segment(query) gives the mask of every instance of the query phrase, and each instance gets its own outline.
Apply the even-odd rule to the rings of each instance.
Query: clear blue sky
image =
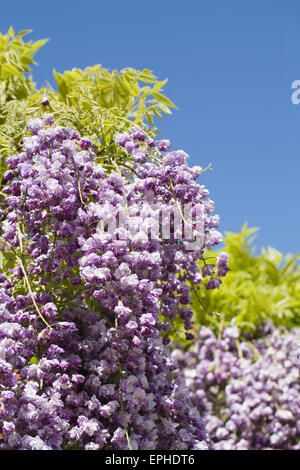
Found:
[[[95,0],[73,1],[68,0],[36,1],[13,1],[1,3],[0,31],[5,32],[11,24],[17,30],[33,28],[32,39],[48,37],[52,40],[36,55],[39,66],[33,73],[39,86],[47,80],[53,83],[52,68],[60,72],[73,67],[83,67],[100,63],[110,69],[119,69],[128,66],[151,69],[161,78],[170,79],[164,91],[181,109],[158,124],[164,136],[171,139],[174,148],[182,148],[190,154],[190,164],[203,166],[212,163],[214,170],[203,175],[202,182],[211,190],[211,196],[222,219],[221,230],[238,231],[246,220],[250,226],[261,227],[256,243],[258,247],[270,245],[286,253],[300,251],[299,235],[300,229],[299,203],[300,197],[299,181],[300,167],[300,106],[291,103],[291,83],[300,78],[300,2],[296,0],[217,0],[213,1],[195,0],[109,1]]]

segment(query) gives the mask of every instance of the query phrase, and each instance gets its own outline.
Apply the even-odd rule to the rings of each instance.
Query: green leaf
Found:
[[[168,79],[164,79],[166,80],[159,82],[153,87],[153,91],[156,92],[157,92],[164,87],[164,86],[168,81]]]
[[[11,25],[8,32],[8,34],[11,38],[14,37],[15,33],[13,28]]]
[[[153,116],[153,112],[151,110],[147,110],[145,114],[146,114],[146,118],[151,125],[154,126]]]
[[[151,70],[147,69],[143,69],[142,74],[149,77],[150,78],[156,79],[156,77]]]
[[[118,76],[118,74],[115,74],[114,78],[115,78],[116,83],[119,89],[121,94],[125,96],[130,94],[130,89],[128,85],[127,85],[122,77]]]
[[[53,74],[59,89],[59,91],[63,98],[65,98],[69,91],[65,77],[61,74],[55,71],[55,69],[53,69]]]
[[[139,79],[137,80],[147,83],[156,83],[156,79],[154,78],[150,78],[149,76],[142,73],[139,73],[137,78]]]
[[[160,93],[154,92],[152,94],[154,98],[156,98],[159,102],[163,103],[168,106],[170,107],[177,108],[175,104],[169,99],[164,95]]]
[[[166,106],[163,102],[162,104],[161,102],[156,105],[166,114],[172,114],[172,113],[168,106]]]
[[[29,364],[36,364],[36,366],[39,362],[36,356],[32,356],[29,362],[31,363]]]
[[[47,37],[46,39],[42,39],[35,42],[31,45],[31,47],[35,54],[43,45],[45,45],[49,40]]]
[[[1,77],[2,79],[6,79],[14,76],[21,77],[21,74],[17,67],[13,65],[8,63],[5,63],[1,65]]]
[[[17,34],[17,37],[21,37],[19,38],[23,37],[23,36],[28,34],[32,32],[32,30],[30,29],[26,30],[23,30]]]

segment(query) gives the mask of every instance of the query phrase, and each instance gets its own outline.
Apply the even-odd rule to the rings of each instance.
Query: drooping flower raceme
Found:
[[[4,176],[7,182],[5,189],[7,208],[2,217],[2,239],[11,258],[10,274],[2,275],[0,339],[1,362],[0,409],[0,449],[58,449],[69,448],[100,449],[188,449],[207,448],[209,444],[199,414],[189,401],[183,379],[176,380],[176,363],[170,356],[167,339],[161,334],[170,328],[170,323],[160,318],[173,319],[179,314],[188,330],[192,327],[188,282],[199,283],[203,279],[196,260],[203,258],[205,246],[217,244],[222,239],[210,220],[214,205],[207,197],[208,192],[194,181],[201,172],[186,165],[187,155],[181,151],[167,153],[160,161],[148,153],[156,151],[156,144],[135,127],[130,135],[117,136],[116,140],[132,158],[131,169],[121,167],[109,172],[98,162],[91,141],[80,137],[74,130],[54,125],[52,116],[45,115],[44,120],[36,119],[29,122],[30,136],[24,139],[24,152],[8,158],[9,169]],[[184,203],[202,207],[203,238],[193,249],[187,249],[183,235],[176,234],[179,225],[176,216],[163,213],[176,207],[183,219],[182,208]],[[161,227],[151,239],[148,231],[159,221],[169,234],[163,237]],[[198,221],[192,221],[189,236],[199,235]],[[163,152],[169,148],[168,140],[159,146]],[[210,275],[211,281],[219,278]]]
[[[1,361],[0,428],[1,432],[0,449],[57,450],[70,448],[91,450],[104,449],[175,449],[195,448],[206,449],[209,444],[199,414],[187,399],[185,384],[179,380],[174,382],[172,378],[175,362],[171,360],[169,352],[163,344],[159,334],[137,345],[131,344],[132,333],[125,334],[120,342],[116,343],[116,328],[108,327],[106,320],[86,309],[74,308],[52,325],[52,329],[42,328],[37,316],[32,310],[29,298],[19,297],[18,302],[9,296],[9,301],[1,305],[0,345]],[[17,306],[22,301],[30,307],[28,311]]]
[[[186,380],[194,402],[206,423],[206,428],[214,442],[215,449],[223,450],[300,449],[300,389],[299,380],[300,358],[300,329],[288,331],[280,327],[276,329],[269,321],[263,325],[260,333],[262,337],[251,342],[239,340],[239,330],[233,325],[224,329],[222,337],[218,339],[211,330],[203,326],[198,338],[190,352],[177,349],[173,354],[177,359],[182,370],[182,375]]]

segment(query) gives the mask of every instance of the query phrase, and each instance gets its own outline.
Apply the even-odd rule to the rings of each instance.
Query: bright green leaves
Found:
[[[153,95],[156,100],[161,103],[167,106],[167,107],[171,107],[175,108],[176,107],[174,103],[172,101],[162,94],[161,93],[153,92]]]
[[[32,90],[33,92],[33,85],[30,77],[26,77],[25,74],[30,71],[30,66],[35,63],[33,58],[36,53],[48,40],[45,39],[34,42],[30,41],[25,43],[22,39],[24,35],[28,34],[31,30],[25,30],[16,35],[12,27],[11,27],[6,35],[0,34],[0,82],[4,83],[5,94],[1,93],[1,102],[5,102],[16,99],[25,99]]]
[[[26,124],[30,118],[41,117],[44,111],[52,113],[57,123],[77,128],[79,132],[97,144],[99,152],[99,159],[108,169],[112,167],[108,156],[113,154],[122,159],[127,158],[114,141],[115,133],[128,131],[135,124],[142,126],[153,138],[159,132],[154,128],[156,116],[160,118],[165,114],[170,114],[175,105],[162,93],[167,80],[160,81],[149,69],[137,70],[129,67],[119,71],[110,71],[99,65],[88,67],[83,70],[76,68],[60,73],[54,69],[54,76],[57,86],[57,92],[49,86],[38,91],[28,73],[34,61],[34,55],[47,41],[46,39],[25,42],[22,38],[32,30],[24,30],[17,34],[10,28],[7,34],[0,34],[0,176],[5,170],[5,157],[20,151],[23,137],[27,135]],[[41,99],[46,94],[50,103],[45,109],[41,104]]]
[[[249,228],[245,225],[240,233],[227,233],[224,240],[225,245],[222,251],[226,251],[229,255],[229,266],[231,270],[224,279],[221,290],[207,291],[202,287],[198,292],[197,296],[192,292],[192,306],[195,313],[195,320],[198,327],[204,324],[208,325],[217,331],[220,320],[216,313],[224,315],[227,325],[234,317],[241,329],[255,331],[264,320],[271,318],[276,325],[284,325],[289,328],[300,324],[300,267],[297,263],[300,255],[282,257],[281,253],[270,247],[266,250],[262,250],[261,255],[255,255],[252,243],[257,229]],[[206,256],[216,256],[215,251],[211,250]],[[202,303],[199,302],[199,296],[202,296]]]
[[[29,364],[33,364],[38,365],[39,361],[36,356],[32,356],[29,362],[31,363]]]
[[[4,248],[3,244],[0,240],[1,249],[0,247],[0,269],[4,271],[6,270],[12,269],[16,267],[18,263],[17,260],[15,253],[11,251],[5,251]]]
[[[63,74],[61,74],[55,71],[55,68],[53,71],[53,74],[57,84],[59,92],[62,98],[65,100],[67,95],[68,95],[69,89],[67,83],[67,81]]]
[[[15,76],[21,77],[21,73],[15,65],[8,63],[3,63],[0,68],[1,78],[2,80]]]
[[[115,116],[125,117],[132,120],[139,125],[143,125],[145,120],[152,126],[154,126],[154,115],[162,118],[162,113],[167,114],[171,113],[170,108],[176,107],[171,100],[161,93],[163,87],[168,80],[158,81],[151,71],[146,69],[139,71],[132,68],[128,68],[121,70],[121,72],[114,71],[110,72],[99,65],[88,68],[84,70],[76,69],[60,74],[54,70],[54,75],[59,91],[60,99],[70,106],[75,105],[80,100],[81,106],[90,107],[91,110],[93,105],[102,108],[111,110]]]
[[[39,40],[35,42],[30,41],[25,43],[22,38],[25,35],[31,32],[31,30],[25,30],[16,35],[15,34],[13,28],[10,28],[8,34],[4,35],[0,33],[0,56],[1,72],[0,77],[3,79],[13,76],[17,76],[30,70],[30,65],[35,64],[33,58],[36,53],[48,40],[46,39]]]

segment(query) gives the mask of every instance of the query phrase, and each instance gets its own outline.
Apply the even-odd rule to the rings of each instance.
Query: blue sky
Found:
[[[296,0],[217,0],[213,1],[195,0],[154,0],[147,2],[134,0],[109,2],[100,0],[70,1],[14,1],[1,3],[0,31],[6,32],[11,24],[16,31],[33,28],[32,39],[48,37],[52,40],[36,55],[40,66],[34,70],[34,78],[40,86],[47,80],[53,83],[52,69],[62,72],[73,67],[81,68],[99,63],[110,69],[119,69],[127,66],[152,69],[158,77],[170,79],[164,91],[180,108],[158,124],[164,136],[171,139],[174,148],[182,148],[190,154],[190,164],[204,166],[212,162],[213,170],[202,175],[202,183],[208,187],[222,221],[221,231],[238,231],[244,222],[261,228],[255,244],[259,247],[271,245],[285,253],[300,251],[299,237],[300,227],[299,207],[300,195],[299,175],[300,171],[300,104],[296,105],[291,103],[292,81],[300,79],[300,3]]]

